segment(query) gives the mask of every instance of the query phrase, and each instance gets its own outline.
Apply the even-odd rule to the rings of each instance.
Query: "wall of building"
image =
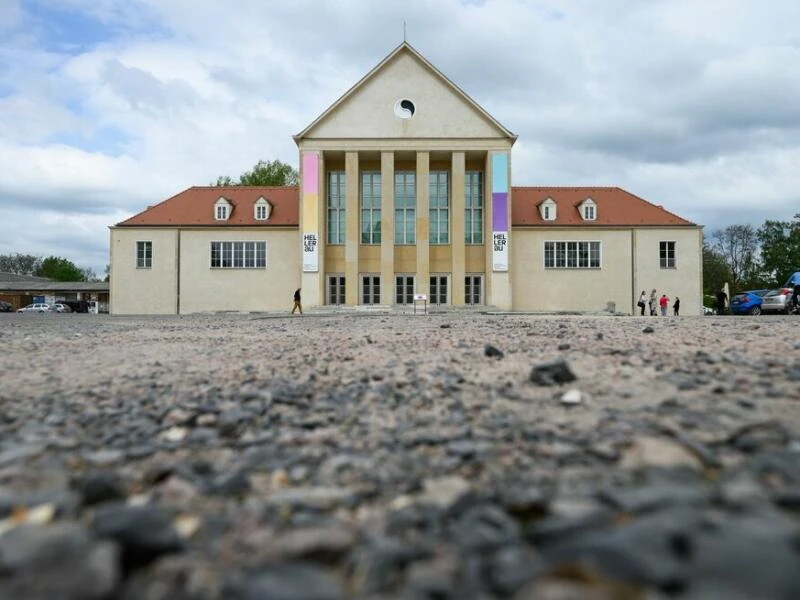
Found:
[[[175,314],[177,310],[177,230],[172,228],[111,228],[110,236],[110,313],[119,315],[132,314]],[[152,268],[137,268],[137,241],[152,241]]]
[[[181,231],[180,304],[182,314],[215,311],[257,311],[290,310],[292,305],[292,293],[300,286],[301,266],[300,237],[297,229],[247,228],[185,230]],[[210,245],[212,241],[267,241],[266,269],[222,269],[210,267]]]
[[[631,230],[555,228],[514,228],[511,247],[511,278],[513,282],[513,309],[537,311],[603,311],[609,302],[615,303],[617,312],[631,312],[632,268],[632,235]],[[544,269],[544,241],[601,241],[601,269]]]

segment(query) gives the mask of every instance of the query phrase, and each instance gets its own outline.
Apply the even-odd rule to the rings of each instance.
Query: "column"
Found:
[[[345,152],[346,204],[345,214],[346,218],[345,233],[345,303],[349,306],[358,305],[359,282],[358,278],[359,274],[358,253],[360,240],[359,221],[359,189],[360,185],[359,168],[359,157],[357,152]]]
[[[465,254],[465,152],[454,152],[452,156],[451,173],[450,239],[452,263],[451,270],[451,301],[453,305],[465,305],[465,289],[464,284],[466,259]]]
[[[429,279],[430,275],[429,258],[429,179],[430,157],[429,152],[417,152],[416,177],[416,258],[417,265],[416,280],[416,293],[429,295]]]
[[[320,224],[325,222],[320,219],[324,203],[320,202],[320,191],[323,187],[321,183],[323,177],[322,173],[320,153],[315,151],[303,151],[301,158],[301,177],[302,191],[301,195],[302,269],[300,281],[305,306],[317,306],[324,303],[324,287],[322,280],[324,276],[320,267]]]
[[[385,305],[393,305],[394,276],[394,152],[381,152],[381,303]]]

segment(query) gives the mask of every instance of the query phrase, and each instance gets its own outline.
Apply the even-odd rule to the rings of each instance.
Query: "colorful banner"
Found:
[[[508,154],[504,152],[492,153],[492,237],[493,251],[492,270],[500,272],[508,271],[508,258],[509,249],[508,198],[509,189],[508,180]]]
[[[319,200],[319,158],[317,152],[304,152],[302,156],[302,207],[303,229],[303,272],[317,272],[319,268],[319,226],[318,222]]]

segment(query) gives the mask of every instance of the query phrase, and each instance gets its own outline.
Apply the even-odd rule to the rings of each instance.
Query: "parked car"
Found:
[[[19,313],[25,313],[34,312],[38,313],[53,312],[51,305],[44,303],[33,303],[21,308],[16,311]]]
[[[746,315],[760,315],[762,311],[763,296],[770,292],[767,290],[753,290],[741,292],[733,296],[730,302],[730,310],[732,314]]]
[[[715,315],[716,314],[716,310],[712,308],[703,305],[701,308],[702,310],[702,314],[705,316]]]
[[[788,314],[790,310],[790,307],[789,303],[791,298],[792,290],[793,289],[784,287],[772,290],[763,297],[763,301],[761,309],[763,313],[783,313]]]
[[[72,308],[68,305],[64,303],[56,303],[52,305],[53,312],[65,313],[69,313],[73,312]]]
[[[0,312],[13,312],[13,305],[9,303],[4,301],[0,301]]]
[[[795,285],[800,284],[800,270],[791,275],[782,287],[792,289]]]

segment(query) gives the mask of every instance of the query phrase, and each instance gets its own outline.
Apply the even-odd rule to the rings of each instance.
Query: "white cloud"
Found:
[[[102,273],[108,237],[106,227],[191,185],[206,184],[222,174],[237,176],[261,158],[298,163],[292,138],[402,41],[404,21],[409,42],[520,138],[514,150],[514,179],[518,185],[619,185],[713,229],[737,220],[760,224],[766,218],[790,218],[798,209],[797,175],[800,157],[800,43],[795,24],[800,21],[800,2],[774,0],[767,8],[747,0],[641,0],[439,1],[305,0],[277,3],[254,0],[61,0],[56,10],[46,0],[4,0],[0,21],[0,252],[56,253]],[[73,19],[67,29],[52,26],[67,17]],[[57,38],[65,30],[71,39]]]

